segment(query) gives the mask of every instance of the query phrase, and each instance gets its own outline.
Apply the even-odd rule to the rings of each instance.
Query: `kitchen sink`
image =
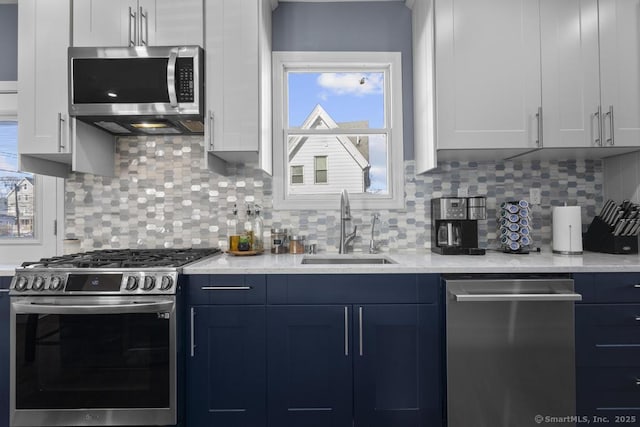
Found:
[[[326,264],[339,265],[373,265],[396,264],[398,263],[390,258],[384,257],[348,256],[339,255],[341,256],[329,257],[311,257],[307,256],[302,259],[301,264],[320,265]]]

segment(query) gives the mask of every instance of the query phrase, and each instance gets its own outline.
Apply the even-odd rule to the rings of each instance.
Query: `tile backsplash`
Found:
[[[163,137],[119,138],[116,150],[116,177],[104,177],[87,174],[74,174],[65,182],[65,238],[80,238],[83,250],[102,248],[133,248],[226,246],[227,224],[234,202],[243,207],[245,201],[262,205],[266,233],[273,227],[284,227],[306,236],[307,243],[316,243],[320,251],[336,252],[339,233],[339,195],[336,194],[335,210],[311,211],[272,211],[272,179],[251,165],[232,167],[228,178],[204,170],[202,139],[197,137]],[[533,237],[535,245],[548,246],[551,241],[551,206],[567,204],[582,206],[583,228],[587,226],[603,202],[603,169],[601,161],[587,160],[567,161],[544,161],[452,162],[440,163],[437,170],[418,176],[414,175],[415,162],[404,161],[406,204],[405,210],[352,211],[353,223],[358,225],[358,236],[354,245],[355,251],[367,251],[369,242],[371,217],[375,211],[381,214],[382,224],[376,227],[376,239],[383,242],[382,251],[430,248],[430,198],[457,194],[458,188],[467,188],[469,195],[487,195],[487,220],[479,222],[481,247],[497,248],[495,218],[501,201],[529,199],[529,188],[540,188],[542,196],[542,204],[533,208]]]

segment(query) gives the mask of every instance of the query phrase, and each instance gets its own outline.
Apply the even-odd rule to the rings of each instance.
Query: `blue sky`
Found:
[[[315,107],[319,103],[337,123],[368,120],[368,128],[384,128],[384,74],[379,72],[375,73],[326,73],[288,72],[288,83],[289,127],[299,127]],[[371,186],[369,191],[387,193],[387,144],[383,136],[370,136],[369,141]]]
[[[0,121],[0,178],[8,176],[15,177],[33,176],[30,174],[18,173],[17,138],[17,122]]]

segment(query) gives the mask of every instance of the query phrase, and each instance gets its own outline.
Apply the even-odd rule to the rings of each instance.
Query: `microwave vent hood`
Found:
[[[149,135],[204,134],[204,113],[203,50],[198,46],[158,46],[149,47],[70,47],[68,51],[69,85],[69,110],[70,116],[115,135]]]

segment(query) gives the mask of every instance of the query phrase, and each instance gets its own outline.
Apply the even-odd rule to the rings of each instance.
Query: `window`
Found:
[[[323,183],[327,183],[327,156],[315,156],[314,162],[315,180],[315,184]]]
[[[21,172],[18,168],[18,153],[17,86],[15,82],[0,82],[0,251],[0,259],[7,263],[36,260],[42,257],[55,255],[58,242],[55,233],[55,222],[62,206],[63,180]]]
[[[378,52],[273,52],[274,100],[274,207],[286,209],[333,209],[334,202],[343,188],[348,190],[354,208],[404,208],[404,193],[401,60],[400,53]],[[305,181],[303,174],[306,166],[310,172]]]
[[[304,182],[304,171],[303,166],[291,166],[291,184],[303,184]]]

